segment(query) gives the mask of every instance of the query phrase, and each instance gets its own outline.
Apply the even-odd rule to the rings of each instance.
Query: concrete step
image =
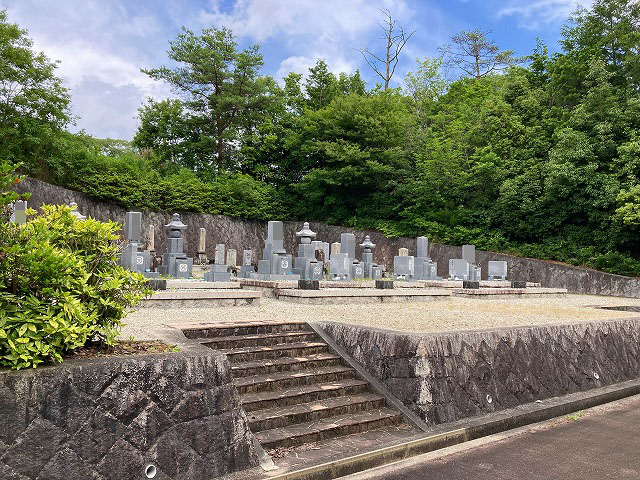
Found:
[[[242,377],[265,374],[274,374],[279,372],[290,373],[305,369],[317,368],[340,365],[341,360],[339,356],[324,352],[304,356],[294,357],[286,357],[248,361],[249,362],[232,363],[231,367],[233,374],[236,379]]]
[[[327,344],[323,342],[299,342],[297,343],[292,343],[269,346],[246,347],[227,349],[218,349],[217,351],[221,353],[226,354],[230,362],[235,363],[282,358],[287,357],[305,357],[316,354],[328,352],[328,348]]]
[[[293,424],[317,421],[322,419],[375,409],[382,409],[385,405],[385,398],[369,392],[365,392],[357,395],[337,397],[300,404],[254,411],[248,414],[250,430],[255,433],[266,430],[286,427]]]
[[[243,407],[246,412],[252,412],[252,411],[292,405],[348,395],[356,395],[368,391],[368,382],[357,379],[347,379],[338,381],[332,382],[298,386],[286,389],[241,395],[240,399]]]
[[[202,344],[214,349],[222,349],[276,345],[288,343],[308,342],[317,339],[316,333],[312,331],[294,331],[287,332],[264,334],[206,338],[196,339]]]
[[[319,383],[326,383],[355,378],[355,370],[341,365],[334,365],[317,368],[312,368],[303,370],[279,372],[268,374],[253,375],[239,378],[235,378],[234,382],[237,388],[239,394],[264,392],[269,391]]]
[[[322,419],[317,421],[291,425],[287,427],[265,430],[256,433],[255,436],[262,446],[267,449],[282,447],[290,447],[334,437],[367,431],[400,423],[402,418],[400,413],[386,408],[371,410]]]
[[[178,326],[183,332],[186,337],[191,339],[221,337],[240,336],[289,332],[306,331],[312,331],[305,321],[291,321],[269,322],[257,322],[247,321],[207,323],[193,325],[184,325]]]

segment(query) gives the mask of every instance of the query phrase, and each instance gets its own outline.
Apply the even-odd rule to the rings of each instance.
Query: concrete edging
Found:
[[[492,414],[459,421],[433,428],[422,438],[372,451],[335,461],[273,476],[267,477],[273,480],[330,480],[440,449],[508,430],[547,420],[581,410],[640,394],[640,378],[629,381],[587,391],[549,399],[539,402],[524,405]]]

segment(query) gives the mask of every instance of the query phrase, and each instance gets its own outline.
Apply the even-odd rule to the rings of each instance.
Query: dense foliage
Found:
[[[110,344],[114,342],[127,308],[134,305],[146,291],[144,277],[124,269],[117,264],[120,225],[112,222],[104,223],[91,219],[81,221],[71,214],[71,209],[66,206],[43,206],[43,214],[31,219],[24,225],[3,222],[0,226],[0,364],[16,369],[34,366],[48,361],[61,362],[63,353],[82,346],[88,341],[96,340]]]
[[[618,273],[639,275],[640,187],[640,4],[632,0],[596,0],[590,9],[579,9],[564,27],[558,53],[550,54],[542,41],[525,61],[498,47],[481,31],[462,32],[453,37],[444,59],[422,59],[405,80],[405,89],[366,88],[359,73],[334,75],[322,59],[304,77],[291,72],[281,85],[259,72],[263,61],[257,46],[239,50],[229,29],[207,29],[201,35],[185,30],[170,45],[169,56],[177,66],[145,70],[151,77],[171,82],[180,96],[164,101],[148,100],[140,109],[140,126],[131,145],[58,132],[54,148],[42,164],[15,153],[9,160],[25,162],[27,172],[103,199],[141,208],[210,212],[253,218],[293,218],[378,228],[390,235],[426,235],[448,244],[474,243],[483,248],[564,261]],[[441,64],[457,65],[463,77],[447,84],[442,78]],[[14,44],[28,45],[19,30],[9,25]],[[22,143],[6,148],[11,152],[23,152]],[[39,122],[36,113],[21,112]],[[66,94],[58,90],[61,107]]]

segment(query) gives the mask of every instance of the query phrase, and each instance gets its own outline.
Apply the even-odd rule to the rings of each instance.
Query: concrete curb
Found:
[[[592,390],[549,399],[478,417],[435,427],[422,438],[327,463],[277,475],[265,477],[274,480],[330,480],[408,458],[420,454],[426,453],[472,440],[568,414],[635,395],[640,394],[640,379],[634,380]]]

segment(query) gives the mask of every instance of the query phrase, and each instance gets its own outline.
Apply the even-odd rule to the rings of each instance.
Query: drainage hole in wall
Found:
[[[600,378],[599,374],[597,372],[593,372],[593,377],[597,380],[601,379]]]
[[[157,471],[156,467],[152,464],[149,464],[145,466],[144,471],[146,478],[151,479],[155,478]]]
[[[487,394],[486,396],[486,400],[488,404],[491,404],[493,401],[492,397],[490,397],[492,396]]]

